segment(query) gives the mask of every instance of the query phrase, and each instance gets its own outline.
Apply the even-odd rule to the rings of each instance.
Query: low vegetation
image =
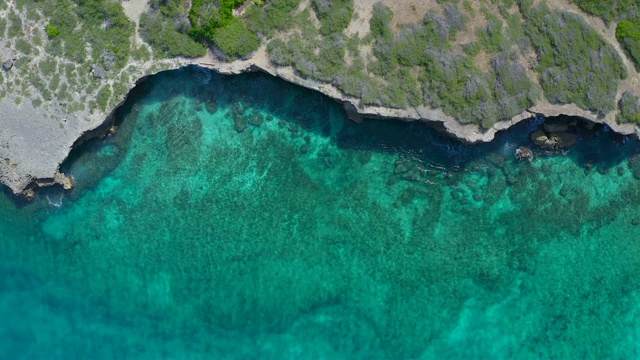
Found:
[[[630,59],[632,60],[636,68],[636,70],[640,72],[640,14],[633,20],[621,20],[616,29],[616,37],[625,50]]]
[[[228,58],[245,57],[259,47],[260,41],[254,32],[250,30],[242,19],[233,17],[233,9],[245,2],[241,0],[193,0],[190,10],[184,7],[184,2],[177,0],[150,0],[150,10],[141,16],[141,34],[159,56],[164,57],[174,57],[178,56],[197,57],[204,55],[206,51],[206,46],[215,46]]]
[[[626,70],[622,61],[615,49],[601,38],[595,30],[590,27],[577,15],[570,13],[559,13],[550,11],[546,5],[542,4],[524,13],[527,19],[526,30],[532,43],[538,54],[539,61],[537,69],[541,76],[541,84],[546,96],[550,102],[559,104],[574,103],[580,107],[597,113],[606,114],[614,108],[619,81],[627,76]]]
[[[265,37],[273,37],[277,31],[283,31],[291,28],[294,24],[294,12],[299,6],[300,0],[267,0],[261,3],[255,2],[249,6],[244,17],[244,20],[248,28],[258,35]]]
[[[633,123],[640,126],[640,98],[631,92],[627,90],[622,96],[619,103],[619,107],[620,111],[616,120],[621,123]]]
[[[182,2],[171,0],[150,0],[150,10],[142,15],[140,21],[140,32],[142,37],[152,48],[157,57],[164,58],[181,56],[190,57],[198,57],[204,55],[206,51],[205,47],[199,42],[190,37],[187,33],[191,28],[186,9],[182,6]]]
[[[56,26],[52,24],[48,24],[47,26],[46,24],[45,30],[49,38],[50,39],[54,38],[60,35],[60,31]]]
[[[298,76],[333,85],[347,95],[360,99],[360,104],[396,108],[427,106],[441,109],[464,124],[477,124],[486,128],[523,112],[544,96],[553,104],[574,103],[583,109],[603,115],[624,104],[618,120],[636,122],[632,108],[633,93],[616,103],[618,85],[627,75],[623,62],[613,47],[605,42],[581,17],[573,13],[552,11],[544,3],[531,0],[493,0],[472,3],[464,0],[440,0],[416,22],[395,24],[393,11],[381,2],[374,5],[369,23],[370,31],[365,37],[345,31],[354,19],[354,0],[310,0],[304,8],[299,0],[192,0],[149,0],[149,10],[140,18],[140,34],[149,46],[132,46],[134,23],[127,18],[118,2],[111,0],[16,0],[31,20],[22,19],[10,11],[5,19],[0,19],[0,31],[5,28],[8,36],[21,37],[24,22],[42,21],[38,42],[49,53],[64,61],[52,60],[36,61],[33,65],[51,80],[61,72],[68,73],[53,86],[39,86],[45,99],[57,95],[69,99],[75,84],[85,82],[94,92],[94,106],[107,109],[112,98],[127,89],[108,85],[87,74],[89,67],[127,78],[123,67],[132,60],[148,61],[153,58],[200,57],[210,48],[223,60],[246,58],[265,42],[270,60],[281,66],[291,66]],[[616,36],[640,70],[640,16],[635,13],[638,4],[624,0],[595,2],[572,0],[585,11],[617,24]],[[20,53],[33,56],[37,50],[20,41],[13,43]],[[68,71],[68,62],[78,66]]]
[[[312,0],[312,4],[318,18],[321,23],[320,31],[325,35],[340,33],[347,28],[351,21],[353,14],[354,5],[353,0]]]
[[[637,0],[570,0],[574,3],[581,9],[587,13],[602,18],[607,23],[615,22],[623,17],[640,9],[640,5]]]

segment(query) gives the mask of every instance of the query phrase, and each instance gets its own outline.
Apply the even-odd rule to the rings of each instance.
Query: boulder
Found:
[[[105,79],[108,77],[108,73],[105,69],[98,65],[92,65],[91,68],[93,76],[99,79]]]
[[[518,160],[528,159],[532,159],[533,157],[533,153],[528,147],[522,146],[516,149],[515,155]]]
[[[578,139],[578,135],[574,133],[566,132],[560,132],[550,133],[548,136],[543,130],[535,130],[531,135],[531,140],[538,146],[544,149],[551,150],[556,150],[567,149],[575,145]]]
[[[544,146],[542,145],[546,144],[549,139],[545,133],[541,130],[537,130],[532,133],[530,137],[533,142],[537,145],[540,146]]]
[[[8,59],[4,61],[2,65],[4,69],[4,70],[8,71],[12,68],[14,63],[12,59]]]

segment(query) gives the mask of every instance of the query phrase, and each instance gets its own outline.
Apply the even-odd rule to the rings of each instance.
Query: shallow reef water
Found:
[[[535,161],[517,161],[513,154],[518,146],[531,145],[527,135],[541,122],[532,118],[499,135],[492,144],[466,145],[442,135],[424,124],[377,120],[356,124],[348,120],[338,103],[320,95],[258,73],[225,77],[194,67],[159,74],[138,87],[118,113],[120,121],[117,135],[90,141],[73,153],[63,170],[75,176],[78,187],[69,193],[56,188],[42,190],[30,204],[5,194],[0,197],[0,359],[216,358],[313,359],[391,358],[637,358],[640,354],[640,163],[640,143],[603,129],[582,134],[578,145],[563,153],[547,154],[537,149]]]

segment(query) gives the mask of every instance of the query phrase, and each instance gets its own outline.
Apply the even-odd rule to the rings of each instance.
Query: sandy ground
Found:
[[[136,23],[136,30],[135,34],[136,38],[136,43],[139,45],[145,44],[144,43],[139,34],[139,28],[140,18],[142,14],[147,11],[148,7],[148,0],[123,0],[121,4],[125,13],[130,19]]]
[[[137,24],[139,24],[141,14],[145,12],[148,8],[148,0],[125,0],[121,2],[122,6],[126,15]]]

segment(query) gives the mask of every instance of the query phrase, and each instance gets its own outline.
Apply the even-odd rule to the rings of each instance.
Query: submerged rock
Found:
[[[515,155],[518,160],[528,159],[532,159],[533,157],[533,153],[529,148],[524,146],[521,146],[516,149]]]
[[[555,142],[555,149],[564,149],[572,147],[576,144],[578,139],[578,135],[573,133],[567,132],[559,132],[550,135],[550,139]]]
[[[246,129],[247,125],[246,126],[246,121],[240,117],[234,117],[234,130],[235,128],[236,132],[241,133]]]
[[[629,158],[628,162],[628,166],[631,171],[635,179],[640,179],[640,154],[634,154]]]
[[[211,97],[207,97],[204,103],[205,105],[205,109],[211,114],[213,114],[217,112],[218,106],[215,100]]]
[[[249,124],[256,126],[261,126],[264,121],[264,118],[262,114],[258,111],[253,111],[247,120]]]
[[[31,201],[36,197],[36,193],[35,190],[31,189],[29,189],[25,191],[24,190],[23,194],[26,200]]]
[[[410,160],[404,159],[399,159],[395,161],[394,174],[397,175],[408,172],[410,170],[414,167],[414,163],[413,165]]]

